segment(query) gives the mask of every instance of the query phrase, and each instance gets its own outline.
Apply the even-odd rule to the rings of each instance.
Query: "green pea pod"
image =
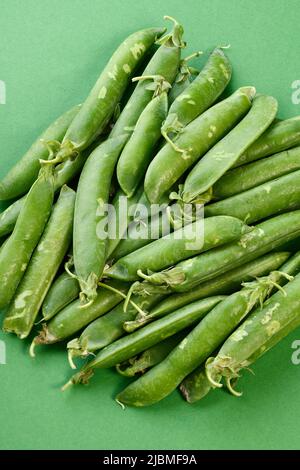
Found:
[[[69,183],[75,176],[79,174],[83,167],[94,146],[94,144],[85,151],[81,153],[73,160],[68,160],[60,164],[55,168],[54,175],[54,186],[56,192],[65,184]],[[6,235],[12,232],[24,203],[26,196],[24,196],[13,203],[5,210],[0,214],[0,236]],[[102,138],[100,137],[97,142],[98,144],[101,142]]]
[[[12,168],[0,183],[0,200],[4,200],[16,198],[26,193],[30,188],[38,176],[40,168],[40,159],[47,159],[48,154],[49,152],[45,143],[54,140],[60,142],[62,141],[67,130],[73,120],[78,113],[80,108],[80,105],[72,108],[52,123],[44,132],[33,144],[27,152]]]
[[[43,324],[43,329],[37,337],[33,340],[31,352],[34,356],[33,350],[35,345],[42,344],[50,344],[61,341],[73,335],[97,318],[105,314],[121,302],[129,288],[128,284],[117,282],[112,282],[107,284],[108,288],[111,287],[114,291],[107,289],[99,289],[98,295],[95,301],[90,305],[83,309],[79,300],[72,302],[63,309],[55,316],[51,320],[48,324]]]
[[[183,174],[200,158],[237,124],[237,123],[247,112],[251,106],[251,102],[255,94],[255,88],[251,87],[245,87],[238,90],[228,98],[212,107],[185,127],[176,140],[177,150],[170,143],[166,143],[158,152],[150,164],[146,173],[144,186],[146,195],[151,203],[160,203],[163,197],[169,196],[170,190]]]
[[[94,359],[89,362],[75,375],[67,385],[83,382],[84,383],[91,377],[95,368],[103,368],[112,367],[123,362],[133,356],[156,344],[195,323],[205,316],[214,306],[223,300],[225,296],[218,296],[205,299],[178,310],[154,323],[148,325],[144,328],[122,338],[109,345],[100,351]]]
[[[64,272],[56,279],[50,288],[46,296],[42,306],[42,313],[44,321],[48,321],[79,296],[80,290],[79,284],[77,280],[69,275],[68,273]]]
[[[232,69],[230,62],[222,50],[217,47],[211,54],[206,65],[195,79],[175,100],[171,106],[166,120],[162,128],[162,133],[169,141],[169,134],[175,134],[196,118],[212,105],[221,94],[231,79]]]
[[[172,229],[170,226],[170,220],[166,210],[161,214],[157,214],[149,220],[134,221],[129,225],[126,238],[122,239],[116,250],[112,254],[111,259],[118,260],[132,253],[149,244],[154,240],[168,235]]]
[[[299,312],[300,292],[300,273],[284,287],[284,292],[277,292],[273,295],[262,309],[256,309],[225,342],[215,358],[210,358],[206,365],[206,372],[212,383],[218,386],[222,385],[214,382],[213,377],[217,374],[220,378],[225,377],[228,389],[235,395],[241,395],[232,388],[231,381],[239,377],[239,372],[249,365],[249,358],[276,335],[279,335],[281,331],[286,330],[287,326],[293,322],[300,322]]]
[[[114,209],[114,213],[112,216],[113,219],[109,225],[115,227],[115,233],[109,237],[107,244],[106,258],[110,259],[112,254],[116,250],[118,246],[124,239],[124,235],[132,219],[133,215],[133,209],[138,202],[143,190],[143,186],[141,186],[135,193],[132,197],[127,197],[124,192],[120,188],[117,192],[113,200],[112,204]]]
[[[139,272],[156,271],[169,267],[180,261],[202,252],[210,250],[218,246],[240,238],[243,233],[249,231],[249,227],[238,219],[225,216],[221,218],[210,218],[192,223],[162,238],[158,239],[123,258],[119,259],[115,264],[106,270],[106,276],[125,281],[133,281],[139,279]]]
[[[0,277],[1,281],[0,288],[0,308],[6,307],[11,301],[24,274],[32,254],[42,234],[50,214],[53,202],[54,194],[54,184],[53,171],[51,167],[42,167],[38,178],[33,185],[28,194],[13,232],[0,254]]]
[[[214,199],[224,199],[253,188],[266,182],[300,169],[300,147],[296,147],[296,148],[281,152],[267,158],[230,170],[217,181],[213,187],[213,195]]]
[[[157,41],[161,45],[152,57],[144,71],[142,76],[149,76],[158,75],[163,76],[165,80],[171,84],[173,83],[177,73],[180,61],[181,49],[186,45],[182,40],[183,30],[182,26],[173,19],[174,27],[172,32],[165,35]],[[122,112],[121,113],[112,130],[110,136],[113,137],[127,133],[133,132],[136,124],[143,110],[151,100],[153,96],[153,91],[149,89],[149,82],[152,80],[146,81],[139,81]],[[166,19],[170,19],[168,16]]]
[[[149,314],[143,317],[138,317],[132,321],[128,321],[123,325],[126,330],[129,326],[131,331],[144,325],[149,322],[162,317],[178,308],[200,299],[215,295],[227,295],[232,293],[236,290],[240,288],[242,282],[250,281],[257,277],[263,276],[268,274],[272,271],[277,270],[291,254],[287,252],[278,252],[265,255],[247,263],[237,268],[231,270],[197,286],[194,289],[184,293],[170,295],[159,303],[151,310]],[[146,282],[145,288],[142,282],[141,286],[144,291],[150,290]]]
[[[159,28],[149,28],[132,34],[118,47],[105,67],[74,120],[73,120],[66,133],[60,148],[56,149],[56,155],[53,162],[59,162],[75,155],[80,151],[86,149],[105,128],[110,120],[127,87],[134,72],[155,40],[162,35],[165,29]]]
[[[270,96],[260,95],[254,99],[252,107],[249,112],[240,123],[205,155],[197,164],[188,175],[184,184],[182,197],[184,202],[194,202],[203,193],[210,189],[213,185],[234,163],[250,144],[254,142],[272,122],[276,115],[278,107],[277,100]]]
[[[105,220],[106,216],[105,204],[108,202],[111,182],[116,163],[127,137],[123,135],[115,138],[109,139],[96,148],[89,157],[84,167],[79,180],[76,199],[74,221],[73,248],[75,272],[80,285],[81,291],[80,295],[83,302],[89,302],[94,300],[97,294],[97,288],[98,282],[102,274],[105,263],[108,237],[101,226],[101,222]]]
[[[3,329],[8,332],[13,332],[22,339],[27,337],[30,333],[44,299],[59,267],[68,250],[72,237],[73,218],[75,199],[75,192],[66,186],[63,186],[60,196],[55,206],[38,245],[33,254],[25,274],[18,287],[3,324]]]
[[[224,214],[239,218],[248,223],[253,223],[281,212],[300,208],[300,170],[285,175],[239,194],[233,196],[209,205],[205,209],[205,216],[216,216]]]
[[[248,284],[242,290],[231,295],[216,305],[209,313],[179,344],[167,357],[167,358],[129,386],[117,396],[117,400],[120,404],[139,407],[148,406],[157,402],[168,396],[181,382],[189,374],[215,350],[227,337],[250,311],[269,294],[280,273],[271,273],[269,277],[260,279]]]
[[[209,381],[205,371],[205,367],[203,363],[199,368],[195,369],[182,383],[180,387],[181,392],[187,401],[191,403],[198,401],[208,394],[213,387],[212,383]],[[297,324],[289,324],[284,330],[274,335],[263,345],[248,358],[249,365],[256,361],[261,355],[272,347],[297,326],[300,321],[300,317]],[[280,268],[280,272],[292,276],[296,275],[300,269],[300,252],[298,252],[284,263]],[[287,280],[283,275],[277,282],[281,285],[286,284]],[[219,373],[214,373],[214,380],[219,383],[222,377]],[[265,302],[264,307],[271,300],[271,298]]]
[[[158,285],[163,284],[169,285],[172,291],[179,292],[185,292],[204,282],[214,278],[257,258],[271,251],[285,243],[296,238],[300,235],[300,210],[297,210],[271,218],[257,225],[251,232],[247,233],[239,240],[189,259],[179,263],[174,268],[147,276],[143,274],[143,278],[150,282]]]
[[[72,340],[67,344],[69,361],[74,369],[73,357],[85,357],[109,345],[121,337],[126,333],[123,327],[124,322],[133,319],[136,315],[136,310],[130,303],[125,311],[124,308],[124,303],[120,303],[104,316],[98,318],[88,325],[78,338]],[[146,312],[164,297],[158,294],[143,298],[141,297],[133,296],[132,299],[142,310]]]
[[[240,166],[245,164],[291,148],[300,144],[300,116],[299,116],[282,121],[276,122],[268,129],[248,148],[244,154],[240,156],[233,166],[234,167]]]
[[[117,167],[117,175],[119,184],[128,197],[132,196],[141,181],[144,177],[147,168],[152,158],[154,149],[161,136],[161,126],[166,117],[168,108],[168,98],[165,90],[152,99],[142,112],[137,122],[134,130],[130,138],[120,156]]]
[[[139,375],[143,373],[155,365],[161,362],[187,334],[186,330],[182,331],[166,339],[142,352],[140,355],[135,356],[120,364],[116,366],[117,372],[121,375],[128,377],[133,377]]]

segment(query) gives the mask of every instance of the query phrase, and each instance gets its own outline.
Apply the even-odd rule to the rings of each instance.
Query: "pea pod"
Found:
[[[129,287],[130,286],[119,282],[111,282],[106,286],[113,288],[114,292],[108,289],[100,289],[96,300],[90,305],[83,310],[79,300],[74,301],[68,305],[55,316],[51,320],[48,324],[43,324],[43,328],[39,335],[32,341],[31,354],[34,355],[34,346],[40,344],[52,344],[63,340],[71,336],[86,326],[97,318],[107,313],[118,304],[120,303]]]
[[[162,198],[169,196],[170,190],[183,174],[217,142],[233,128],[236,124],[247,112],[251,106],[251,101],[255,94],[255,88],[251,87],[245,87],[238,90],[228,98],[212,107],[185,127],[176,140],[176,146],[181,150],[177,150],[170,143],[166,143],[159,151],[150,164],[147,171],[144,184],[145,192],[149,200],[152,204],[161,202]]]
[[[274,154],[286,150],[295,146],[300,145],[300,116],[299,116],[282,121],[276,122],[268,129],[248,148],[244,154],[240,156],[233,166],[236,167]]]
[[[163,211],[161,215],[157,214],[148,221],[147,219],[138,221],[134,221],[129,225],[126,238],[123,239],[112,254],[111,258],[114,260],[118,260],[132,253],[149,244],[154,240],[168,235],[172,231],[172,227],[170,227],[170,220],[167,212]]]
[[[80,290],[79,284],[77,280],[72,277],[66,272],[64,272],[56,279],[50,288],[46,296],[42,306],[42,313],[44,321],[48,321],[79,296]]]
[[[171,19],[174,24],[173,31],[160,38],[157,42],[160,46],[149,62],[142,75],[147,76],[160,75],[168,82],[172,84],[176,76],[180,62],[181,48],[186,47],[182,39],[183,29],[181,25],[169,17],[165,17],[165,19]],[[151,100],[154,92],[148,89],[149,81],[139,81],[137,85],[120,115],[113,128],[110,135],[112,138],[128,132],[128,137],[133,130],[143,110]]]
[[[206,206],[205,211],[205,216],[216,216],[224,214],[239,218],[250,224],[281,212],[296,209],[300,207],[300,170],[288,174],[280,177],[239,194]]]
[[[80,295],[83,302],[93,302],[97,294],[97,286],[105,264],[107,244],[107,234],[102,233],[101,221],[105,220],[105,205],[108,201],[111,182],[116,162],[128,136],[124,135],[115,138],[109,139],[103,143],[92,152],[85,165],[81,174],[78,185],[75,207],[73,240],[75,244],[73,248],[75,272],[80,285],[81,291]]]
[[[182,197],[184,202],[188,203],[196,200],[203,193],[210,189],[217,180],[236,162],[239,157],[263,132],[271,124],[275,117],[277,112],[278,106],[277,100],[270,96],[259,95],[255,98],[251,109],[244,119],[228,134],[207,153],[197,164],[188,175],[184,184]]]
[[[224,296],[216,296],[195,303],[177,311],[138,331],[117,340],[100,351],[95,358],[86,364],[78,373],[73,376],[71,380],[66,386],[77,383],[85,383],[93,374],[94,368],[105,368],[114,366],[122,362],[167,338],[184,329],[203,318],[214,306],[224,299]]]
[[[105,315],[98,318],[88,325],[78,338],[72,340],[67,344],[69,361],[73,368],[73,357],[85,357],[109,345],[121,337],[126,333],[123,327],[123,323],[128,320],[134,318],[136,314],[136,310],[130,303],[125,311],[124,308],[124,303],[120,303]],[[158,295],[148,296],[144,298],[134,296],[132,299],[142,310],[146,312],[160,300],[163,298],[163,295],[157,294]]]
[[[119,374],[128,377],[133,377],[141,374],[162,361],[187,334],[186,330],[183,331],[176,334],[147,349],[140,354],[131,358],[124,362],[116,366],[116,368]]]
[[[167,89],[172,86],[161,77],[152,77],[158,81],[154,96],[144,109],[137,122],[134,130],[129,140],[125,146],[120,156],[117,167],[117,176],[119,184],[129,198],[133,195],[137,187],[143,178],[153,155],[153,151],[161,136],[161,126],[166,117],[168,109],[168,104]]]
[[[179,263],[173,268],[164,272],[156,273],[149,276],[143,275],[144,279],[155,284],[164,284],[169,285],[172,291],[179,292],[185,292],[204,282],[255,259],[271,251],[285,243],[298,237],[300,233],[300,211],[297,210],[274,217],[255,226],[252,231],[242,236],[240,240],[215,249]]]
[[[300,169],[300,147],[281,152],[270,157],[230,170],[221,178],[216,183],[213,187],[213,195],[215,199],[224,199],[253,188],[266,182]]]
[[[26,197],[26,196],[19,199],[17,200],[5,209],[0,215],[0,236],[4,236],[9,234],[13,231],[20,213],[25,201]]]
[[[117,248],[120,243],[124,240],[124,236],[128,227],[133,216],[133,210],[137,203],[142,193],[143,187],[141,186],[135,193],[132,197],[127,197],[124,192],[120,188],[117,192],[114,198],[112,203],[114,210],[114,214],[112,215],[112,219],[109,223],[109,227],[115,227],[115,233],[109,237],[107,244],[107,248],[106,255],[107,259],[110,259],[112,254]]]
[[[141,327],[147,323],[163,316],[183,306],[200,299],[215,295],[227,295],[232,293],[236,290],[240,288],[241,283],[253,280],[256,277],[264,276],[277,269],[288,259],[290,253],[286,252],[277,252],[268,254],[247,263],[241,266],[231,270],[199,285],[192,290],[184,293],[170,295],[155,306],[151,310],[149,314],[143,317],[138,316],[135,320],[127,321],[124,325],[124,329],[130,328],[130,331]],[[142,283],[140,287],[143,291],[149,290],[149,286]]]
[[[0,308],[6,307],[11,301],[24,274],[32,254],[42,234],[50,214],[53,202],[54,192],[54,186],[53,169],[50,167],[42,167],[38,178],[33,185],[26,198],[24,204],[13,232],[0,254]]]
[[[12,199],[20,196],[26,193],[30,188],[38,176],[40,168],[40,159],[47,159],[48,153],[48,149],[44,142],[51,140],[62,141],[67,130],[73,120],[78,113],[81,106],[75,106],[53,122],[33,144],[27,152],[12,168],[0,183],[0,200]]]
[[[132,34],[118,47],[105,67],[74,120],[73,120],[66,133],[62,143],[56,150],[53,162],[59,162],[75,155],[79,152],[87,148],[105,128],[110,120],[128,85],[133,73],[157,38],[165,31],[161,28],[149,28]]]
[[[280,273],[271,273],[268,277],[249,283],[241,290],[226,298],[214,307],[209,313],[180,343],[167,357],[167,358],[129,386],[117,396],[117,401],[123,405],[138,406],[148,406],[161,400],[170,394],[181,382],[191,372],[213,352],[226,338],[252,309],[268,295]]]
[[[195,369],[182,383],[180,387],[181,392],[187,401],[191,403],[198,401],[208,394],[211,389],[214,388],[212,384],[209,380],[205,372],[205,365],[202,364],[199,368]],[[261,355],[272,347],[300,323],[300,319],[297,319],[298,323],[289,325],[282,331],[274,335],[269,339],[267,339],[265,344],[260,347],[257,351],[253,352],[250,358],[248,358],[249,365],[256,361]],[[300,269],[300,252],[298,252],[284,263],[280,270],[282,272],[292,276],[296,275]],[[214,382],[219,383],[222,377],[219,373],[214,373]],[[288,281],[282,276],[279,281],[280,285],[284,285]],[[271,298],[266,301],[264,305],[271,301]]]
[[[226,341],[215,358],[210,358],[206,366],[206,373],[213,383],[212,377],[216,374],[221,377],[225,377],[227,386],[233,394],[238,395],[232,387],[231,381],[239,376],[240,370],[249,365],[248,359],[254,353],[275,335],[277,335],[290,324],[295,321],[299,322],[300,282],[300,274],[299,274],[284,287],[284,292],[277,292],[273,295],[262,309],[255,310]]]
[[[230,80],[232,72],[232,67],[227,57],[221,49],[216,48],[210,56],[206,65],[195,79],[175,100],[171,106],[166,120],[162,128],[162,135],[169,141],[169,134],[175,134],[196,118],[212,105],[225,89]]]
[[[22,339],[27,337],[30,333],[44,299],[59,267],[70,245],[72,236],[73,219],[75,199],[75,192],[68,187],[64,186],[61,191],[60,196],[54,208],[44,232],[33,254],[25,274],[18,287],[14,298],[7,312],[3,325],[3,329],[8,332],[13,332]]]
[[[147,270],[152,271],[156,271],[173,265],[177,262],[184,259],[189,258],[194,255],[211,249],[218,246],[240,238],[242,234],[250,229],[239,220],[225,216],[221,218],[210,218],[203,220],[199,220],[180,229],[147,245],[119,260],[112,266],[106,270],[106,275],[112,278],[119,279],[125,281],[133,281],[139,279],[138,272]]]

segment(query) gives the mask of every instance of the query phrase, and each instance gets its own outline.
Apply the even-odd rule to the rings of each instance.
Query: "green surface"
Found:
[[[0,171],[1,177],[27,148],[35,137],[58,115],[84,98],[110,54],[126,35],[140,28],[161,24],[163,14],[175,15],[185,26],[189,52],[200,49],[207,51],[217,45],[231,43],[228,53],[235,69],[231,89],[245,85],[255,85],[260,92],[273,94],[279,101],[279,116],[283,118],[300,114],[300,106],[292,103],[292,83],[299,78],[299,0],[164,0],[106,0],[0,0],[0,79],[5,81],[7,89],[7,104],[0,106],[0,134],[1,150]],[[246,374],[240,384],[246,394],[239,400],[223,392],[215,391],[202,402],[192,406],[185,403],[177,392],[159,404],[150,408],[121,410],[112,398],[127,382],[112,371],[100,371],[89,387],[79,387],[63,394],[58,390],[70,374],[63,347],[58,346],[40,349],[35,360],[31,360],[27,353],[28,345],[10,336],[2,335],[7,347],[7,365],[0,365],[0,449],[225,449],[299,449],[300,393],[300,366],[291,364],[292,341],[300,338],[300,329],[260,361],[254,368],[256,375]]]

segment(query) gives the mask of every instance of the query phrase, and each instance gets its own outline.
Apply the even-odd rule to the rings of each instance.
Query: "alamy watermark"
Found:
[[[108,238],[112,240],[119,239],[140,239],[155,240],[164,236],[165,238],[182,239],[186,241],[185,248],[188,250],[198,250],[202,248],[204,241],[204,209],[203,204],[194,204],[176,203],[169,205],[167,203],[161,204],[151,204],[147,205],[140,203],[129,205],[127,196],[121,196],[118,201],[118,211],[113,204],[105,203],[102,200],[98,201],[97,216],[99,219],[97,226],[97,237],[100,239]]]
[[[300,104],[300,80],[294,80],[291,85],[291,87],[294,91],[292,93],[291,99],[293,104],[298,105]]]
[[[6,85],[4,81],[2,80],[0,80],[0,105],[5,105],[6,103]]]
[[[292,344],[292,346],[291,346],[294,351],[292,355],[291,360],[294,365],[300,365],[300,340],[295,340]]]
[[[0,365],[2,365],[6,364],[6,345],[4,341],[2,340],[0,340]]]

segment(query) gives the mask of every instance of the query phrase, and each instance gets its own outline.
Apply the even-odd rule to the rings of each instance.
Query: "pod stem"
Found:
[[[71,257],[69,261],[65,265],[65,270],[70,277],[77,280],[80,286],[81,290],[79,296],[81,304],[79,308],[86,308],[90,306],[95,300],[97,296],[97,290],[99,279],[95,273],[91,272],[87,279],[87,280],[80,278],[69,269],[73,264],[73,258]]]
[[[186,47],[186,43],[182,38],[184,31],[183,26],[176,21],[173,17],[165,15],[164,18],[165,20],[169,20],[173,22],[173,28],[171,32],[166,34],[162,37],[157,40],[155,44],[162,45],[169,47],[173,47],[182,48]]]
[[[64,162],[69,159],[75,159],[79,155],[79,151],[75,147],[74,143],[70,141],[66,141],[62,143],[54,140],[50,141],[46,141],[42,140],[43,143],[47,146],[49,153],[48,159],[44,160],[40,160],[40,162],[46,165],[56,165]]]
[[[137,272],[138,275],[145,280],[151,283],[158,285],[164,284],[168,286],[176,285],[182,283],[185,279],[185,275],[181,268],[175,267],[173,268],[169,268],[160,272],[156,273],[147,274],[143,273],[140,269]]]
[[[74,375],[73,376],[61,389],[63,392],[72,386],[78,384],[82,384],[87,385],[89,382],[90,378],[94,375],[94,371],[91,369],[87,369],[79,372]]]
[[[225,381],[227,389],[228,389],[231,394],[237,397],[241,397],[243,394],[243,392],[239,392],[235,390],[231,383],[232,379],[233,378],[227,377]]]
[[[151,81],[146,87],[147,90],[153,91],[153,98],[159,96],[164,92],[168,92],[172,87],[170,83],[161,75],[142,75],[144,76],[139,76],[132,78],[132,82],[148,80],[152,80]]]
[[[98,285],[107,289],[121,296],[126,302],[127,296],[127,295],[117,289],[113,288],[113,287],[101,282],[98,282]],[[134,307],[141,316],[145,316],[146,314],[136,303],[129,299],[130,304]]]
[[[205,374],[209,382],[213,388],[221,388],[223,387],[222,383],[218,382],[212,378],[211,369],[213,369],[211,365],[214,362],[215,358],[213,357],[209,357],[211,358],[208,358],[205,364]]]

